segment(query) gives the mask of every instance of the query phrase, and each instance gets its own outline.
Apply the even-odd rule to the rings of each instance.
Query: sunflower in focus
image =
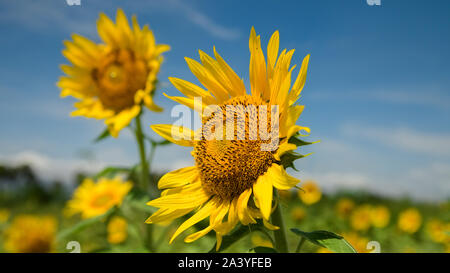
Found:
[[[298,192],[298,195],[302,202],[307,205],[311,205],[316,203],[319,202],[322,196],[322,193],[318,185],[313,181],[308,181],[303,184],[301,188]]]
[[[201,113],[203,132],[207,129],[214,133],[233,130],[234,136],[232,140],[216,138],[212,138],[207,134],[200,134],[182,126],[168,125],[153,125],[152,129],[168,140],[178,145],[193,147],[192,154],[195,160],[195,166],[180,169],[166,174],[159,180],[158,187],[164,190],[159,198],[151,201],[147,204],[160,209],[148,218],[147,223],[155,223],[175,219],[194,211],[194,215],[184,222],[173,235],[170,242],[193,225],[209,217],[209,226],[186,237],[184,242],[193,242],[214,229],[217,240],[216,249],[220,248],[222,237],[228,233],[239,223],[246,225],[257,222],[256,219],[262,219],[267,228],[278,229],[270,223],[271,212],[276,206],[274,199],[274,189],[287,190],[298,184],[299,180],[287,174],[285,168],[292,166],[294,160],[303,156],[293,152],[297,147],[306,144],[299,139],[301,130],[309,133],[310,129],[295,124],[305,106],[295,104],[305,83],[309,55],[304,59],[298,75],[291,87],[291,75],[295,66],[289,67],[295,50],[284,50],[279,54],[279,34],[277,30],[270,38],[265,56],[261,46],[260,38],[252,27],[249,41],[250,55],[250,81],[251,91],[247,93],[244,83],[217,52],[214,47],[214,58],[199,50],[201,63],[189,58],[186,61],[191,71],[206,89],[178,78],[169,78],[172,84],[187,97],[168,97]],[[240,123],[238,130],[234,130],[236,122],[232,122],[233,126],[226,126],[229,120],[237,121],[236,116],[232,117],[227,116],[222,123],[209,123],[218,117],[226,114],[227,106],[233,106],[243,112],[243,108],[251,109],[244,113],[244,122]],[[267,140],[257,133],[256,124],[260,131],[270,132],[273,124],[278,126],[278,134],[274,138]],[[212,115],[205,114],[210,105],[218,106]],[[262,109],[269,109],[265,115],[261,115],[252,106]],[[202,102],[199,108],[195,107],[198,97]],[[272,149],[262,149],[265,144]],[[276,140],[273,146],[271,140]]]
[[[97,44],[77,34],[72,35],[73,41],[64,41],[66,47],[63,51],[63,55],[69,60],[72,65],[62,65],[61,68],[66,75],[60,78],[57,84],[61,89],[61,97],[72,96],[79,100],[73,105],[78,109],[71,113],[72,116],[84,116],[88,118],[104,119],[111,135],[117,137],[121,129],[127,126],[141,111],[142,104],[152,111],[163,111],[153,101],[153,97],[159,69],[163,60],[162,53],[169,50],[169,46],[155,43],[155,39],[147,24],[141,29],[135,16],[132,16],[131,27],[123,11],[119,9],[116,16],[116,24],[102,12],[97,22],[97,27],[102,43]]]
[[[119,206],[132,187],[132,182],[128,181],[124,182],[118,177],[113,179],[101,178],[96,182],[87,177],[75,191],[72,199],[68,201],[66,208],[66,214],[71,215],[81,213],[81,217],[84,219],[90,218],[101,215],[105,213],[114,206]]]
[[[371,214],[371,210],[372,210],[370,205],[362,205],[358,207],[357,207],[352,213],[350,217],[350,223],[353,229],[357,231],[366,231],[371,227],[372,221]]]
[[[413,208],[409,208],[400,213],[397,224],[399,229],[404,232],[412,234],[418,231],[422,224],[422,217],[420,213],[417,209]]]
[[[55,218],[51,216],[20,215],[14,218],[10,226],[5,230],[4,237],[4,247],[7,252],[18,253],[48,253],[54,251],[55,238],[57,229],[57,222]]]
[[[128,230],[128,224],[126,220],[122,217],[118,216],[113,216],[115,217],[112,217],[107,226],[107,239],[109,243],[114,244],[119,244],[123,242],[127,239],[128,235],[127,228]]]

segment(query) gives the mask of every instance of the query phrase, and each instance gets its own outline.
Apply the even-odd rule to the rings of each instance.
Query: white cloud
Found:
[[[359,189],[368,189],[370,186],[370,179],[365,175],[360,173],[344,172],[326,172],[312,173],[306,172],[301,175],[303,181],[311,179],[316,181],[324,190],[330,192],[334,192],[341,189],[350,189],[354,190]]]
[[[51,157],[32,151],[25,151],[12,155],[0,155],[0,163],[8,166],[29,165],[38,176],[40,178],[44,181],[60,181],[64,183],[71,183],[75,174],[81,172],[94,173],[99,171],[107,165],[104,162],[92,161],[77,159],[51,158]]]
[[[391,147],[398,148],[408,151],[433,156],[450,156],[450,134],[424,132],[409,128],[404,127],[402,128],[393,128],[373,127],[361,126],[353,124],[347,124],[342,127],[343,133],[352,136],[361,137],[384,144]]]

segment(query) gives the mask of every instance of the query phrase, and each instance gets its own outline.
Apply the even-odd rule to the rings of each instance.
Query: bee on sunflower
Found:
[[[88,118],[104,119],[110,134],[116,138],[123,128],[129,125],[132,120],[141,113],[142,104],[152,111],[159,112],[163,110],[153,102],[153,98],[157,77],[163,58],[161,54],[171,48],[167,45],[156,44],[154,36],[148,25],[140,27],[135,16],[132,17],[131,27],[123,11],[119,9],[116,16],[116,24],[102,12],[97,22],[98,33],[103,43],[97,44],[84,37],[76,34],[72,36],[73,41],[64,41],[66,47],[63,51],[63,55],[70,61],[71,65],[62,65],[61,68],[66,75],[61,77],[57,84],[61,89],[61,97],[72,96],[79,100],[73,105],[78,109],[71,113],[72,116],[84,116]]]
[[[217,105],[219,110],[225,115],[227,106],[244,107],[253,105],[259,107],[264,106],[269,107],[276,106],[277,112],[269,112],[265,117],[255,112],[246,113],[246,120],[240,127],[255,128],[251,122],[258,124],[256,128],[270,128],[274,119],[277,123],[276,147],[272,149],[262,149],[263,144],[268,144],[268,140],[260,135],[253,139],[250,132],[234,136],[239,139],[211,139],[206,135],[198,137],[198,133],[177,125],[152,125],[152,129],[166,139],[178,145],[193,147],[192,154],[195,160],[195,166],[183,168],[166,174],[159,180],[158,187],[163,190],[160,197],[146,204],[160,209],[145,221],[150,224],[174,220],[194,211],[195,213],[178,228],[171,238],[170,242],[193,225],[209,217],[209,226],[186,237],[184,242],[194,242],[214,229],[217,241],[216,250],[220,249],[223,236],[231,232],[238,223],[245,225],[256,223],[259,218],[268,229],[277,230],[281,224],[270,219],[281,218],[275,197],[277,190],[287,190],[297,185],[300,181],[287,173],[285,168],[294,167],[293,161],[304,156],[294,152],[298,146],[311,144],[300,139],[302,130],[309,134],[310,128],[295,125],[305,106],[296,104],[305,83],[309,56],[305,57],[297,77],[291,87],[291,76],[295,67],[290,65],[294,50],[283,50],[279,55],[279,31],[274,32],[269,41],[267,49],[267,60],[261,47],[260,38],[252,27],[249,40],[250,58],[250,94],[246,89],[243,81],[214,49],[214,58],[199,50],[201,63],[189,58],[186,61],[190,69],[207,90],[179,78],[169,78],[170,82],[187,97],[168,97],[197,111],[195,100],[200,97],[202,102],[200,107],[202,126],[213,130],[223,127],[219,124],[211,125],[212,116],[202,114],[208,105]],[[224,128],[229,119],[223,121]]]

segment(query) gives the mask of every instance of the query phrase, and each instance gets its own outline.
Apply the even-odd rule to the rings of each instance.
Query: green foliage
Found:
[[[328,231],[322,231],[322,230],[310,232],[306,232],[299,230],[295,228],[292,228],[291,231],[296,234],[306,239],[312,243],[319,246],[324,247],[336,253],[356,253],[356,250],[341,236]]]
[[[60,231],[59,232],[56,237],[57,241],[61,241],[67,237],[74,234],[82,231],[90,226],[99,222],[105,221],[108,218],[115,212],[117,208],[114,207],[109,210],[105,213],[101,215],[95,217],[82,220],[76,224],[68,228],[64,229]]]

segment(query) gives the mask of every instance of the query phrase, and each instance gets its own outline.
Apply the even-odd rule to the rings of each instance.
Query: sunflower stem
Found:
[[[144,135],[142,131],[141,120],[140,120],[142,112],[136,117],[136,128],[135,132],[136,138],[138,145],[139,152],[141,163],[141,168],[140,187],[146,192],[148,191],[149,183],[149,167],[146,158],[145,146],[144,141]]]
[[[279,252],[284,253],[289,253],[285,230],[284,223],[282,215],[280,203],[279,205],[278,203],[272,215],[272,218],[273,224],[279,227],[279,229],[274,231],[275,245],[275,247]],[[278,193],[275,189],[275,195],[277,199],[278,197]]]
[[[303,245],[305,241],[305,238],[303,237],[302,236],[297,246],[295,253],[300,253],[301,248]]]
[[[149,189],[149,165],[146,158],[146,154],[144,140],[144,135],[142,130],[141,119],[142,111],[136,118],[136,127],[135,132],[136,138],[138,145],[139,152],[141,164],[141,169],[140,186],[143,191],[147,193]],[[146,233],[146,244],[150,251],[153,251],[153,244],[152,240],[153,234],[153,225],[145,225]]]

